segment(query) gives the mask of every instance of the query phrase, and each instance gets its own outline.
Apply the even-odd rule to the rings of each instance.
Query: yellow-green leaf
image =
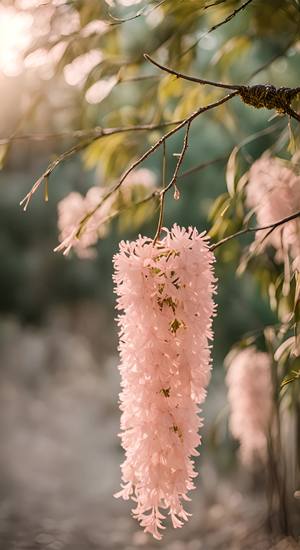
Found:
[[[166,75],[161,81],[158,88],[158,98],[160,103],[164,104],[172,98],[176,98],[181,96],[183,92],[183,81],[177,77],[172,75]]]
[[[238,148],[236,147],[235,146],[230,155],[227,163],[226,174],[226,182],[228,191],[230,196],[233,197],[235,193],[235,186],[237,167],[237,158]]]

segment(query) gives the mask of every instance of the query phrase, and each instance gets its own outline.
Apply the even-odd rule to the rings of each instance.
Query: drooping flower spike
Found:
[[[228,397],[230,409],[229,426],[233,436],[240,442],[240,456],[243,463],[250,466],[257,459],[265,461],[267,453],[267,438],[270,425],[272,408],[272,394],[271,361],[270,357],[267,353],[258,351],[252,346],[237,353],[231,361],[227,360],[228,369],[226,379],[228,390]]]
[[[263,226],[272,224],[295,213],[300,210],[300,177],[289,167],[281,159],[264,155],[252,164],[249,173],[249,180],[246,190],[246,202],[249,208],[253,209],[256,214],[258,225]],[[276,249],[276,255],[275,259],[280,262],[287,259],[287,254],[290,254],[292,260],[294,269],[300,271],[300,219],[296,218],[278,227],[267,237],[268,230],[257,233],[256,237],[259,242],[263,237],[267,236],[263,243],[263,247],[271,245]]]
[[[98,240],[106,236],[108,230],[110,218],[118,213],[119,205],[119,196],[121,193],[122,203],[123,207],[132,205],[135,200],[141,200],[151,191],[155,189],[156,181],[155,173],[145,168],[141,168],[130,173],[123,183],[122,187],[118,193],[114,193],[109,197],[105,197],[108,190],[103,187],[92,186],[84,197],[79,192],[72,192],[61,200],[58,205],[58,223],[60,244],[53,251],[62,251],[65,256],[73,249],[80,258],[91,258],[95,257],[95,250],[94,246]],[[80,227],[80,223],[86,218],[84,226]]]
[[[107,223],[107,219],[111,213],[112,205],[112,200],[106,201],[103,204],[87,222],[80,236],[78,234],[80,223],[90,211],[92,211],[101,201],[105,195],[105,189],[94,186],[89,189],[85,197],[77,192],[72,192],[59,202],[58,207],[58,227],[60,231],[59,238],[61,242],[53,251],[63,251],[63,255],[68,255],[72,247],[80,258],[92,258],[96,255],[93,247],[97,242],[99,238],[103,238],[106,234],[108,229]]]
[[[134,242],[120,242],[120,251],[114,258],[117,308],[120,312],[118,319],[120,340],[119,347],[121,361],[120,366],[122,391],[120,395],[122,442],[126,455],[122,468],[122,489],[117,495],[125,499],[132,498],[136,503],[133,514],[148,533],[160,540],[165,515],[162,511],[167,510],[171,517],[174,527],[181,527],[189,514],[183,509],[183,501],[188,500],[187,492],[194,488],[193,479],[197,476],[192,458],[198,455],[197,449],[200,443],[199,429],[202,425],[198,405],[204,401],[211,368],[212,319],[215,309],[213,298],[215,291],[215,280],[213,272],[214,257],[209,249],[207,238],[191,227],[187,230],[174,225],[170,231],[166,230],[164,238],[153,245],[152,239],[140,237]]]

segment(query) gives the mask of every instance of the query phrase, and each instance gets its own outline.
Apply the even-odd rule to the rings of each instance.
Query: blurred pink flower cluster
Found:
[[[55,249],[55,251],[64,251],[63,254],[66,255],[71,251],[72,247],[80,258],[93,258],[96,250],[91,247],[96,244],[98,239],[102,238],[107,234],[110,218],[116,214],[118,207],[118,193],[113,194],[101,203],[107,192],[107,189],[94,186],[90,188],[85,197],[77,192],[72,192],[58,203],[58,224],[60,244]],[[122,202],[129,206],[137,196],[137,200],[142,200],[146,193],[154,189],[156,184],[156,179],[154,173],[147,169],[138,169],[130,174],[124,181],[119,193],[122,193]],[[80,230],[80,225],[83,219],[96,208],[94,213],[89,217]]]
[[[131,498],[137,503],[132,515],[140,521],[141,525],[157,539],[161,538],[162,521],[165,517],[160,509],[168,510],[174,527],[181,527],[189,514],[184,510],[182,500],[189,500],[186,493],[194,487],[193,478],[197,476],[192,457],[198,455],[197,447],[200,443],[199,429],[202,425],[198,404],[204,401],[211,368],[210,342],[213,338],[212,319],[215,309],[213,298],[215,291],[215,280],[213,272],[214,257],[209,249],[206,237],[193,228],[185,229],[174,225],[170,231],[165,230],[165,237],[154,245],[152,240],[141,236],[134,242],[120,242],[120,251],[114,258],[117,309],[121,311],[118,318],[120,343],[119,347],[121,362],[120,366],[122,391],[120,396],[122,443],[127,456],[122,466],[122,489],[116,496],[126,499]]]
[[[271,418],[272,400],[271,361],[267,353],[257,351],[254,347],[250,347],[237,353],[230,362],[226,378],[228,389],[228,397],[230,409],[230,413],[229,426],[233,436],[240,441],[240,453],[242,462],[249,465],[257,458],[265,461],[267,446],[267,436]]]
[[[59,237],[61,244],[54,249],[58,251],[64,250],[66,256],[73,247],[77,254],[81,258],[90,258],[95,255],[95,251],[91,248],[97,241],[101,237],[105,236],[107,229],[107,217],[111,214],[112,201],[107,199],[86,222],[80,235],[77,234],[80,228],[80,223],[88,213],[92,211],[101,201],[105,193],[104,189],[99,187],[91,187],[84,198],[79,192],[72,192],[58,203],[58,227],[60,232]]]
[[[281,159],[264,156],[254,162],[249,172],[249,182],[246,189],[246,200],[248,207],[255,211],[258,225],[263,226],[274,223],[300,210],[300,176],[296,175]],[[289,253],[293,261],[293,268],[300,270],[300,219],[297,218],[276,228],[264,241],[263,246],[271,245],[277,250],[276,259],[281,262]],[[268,230],[257,233],[256,237],[259,242],[267,233]]]

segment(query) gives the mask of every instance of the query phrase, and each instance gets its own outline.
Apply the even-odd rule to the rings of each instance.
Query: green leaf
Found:
[[[299,123],[298,123],[294,125],[290,120],[288,125],[289,131],[289,141],[287,149],[292,155],[296,153],[299,150],[300,146],[300,127]]]
[[[121,234],[125,231],[131,230],[136,230],[140,228],[153,214],[155,209],[155,199],[135,206],[133,205],[128,208],[120,213],[118,221],[118,228]]]
[[[294,344],[294,337],[290,337],[282,343],[281,344],[277,349],[274,354],[274,358],[276,362],[285,362],[290,355],[292,351]]]
[[[180,102],[178,103],[176,107],[173,115],[175,120],[180,120],[185,118],[192,112],[196,109],[196,106],[202,103],[203,92],[199,86],[193,86],[191,89],[187,89],[182,95]]]
[[[294,319],[295,323],[294,325],[295,345],[294,354],[296,355],[300,355],[300,309],[299,288],[299,274],[297,274],[296,292],[295,295],[294,315]]]
[[[227,193],[226,193],[219,195],[213,203],[209,211],[208,217],[210,220],[214,220],[218,215],[222,216],[228,208],[230,205],[230,198],[229,198]]]
[[[172,98],[176,98],[181,96],[183,92],[183,81],[177,77],[172,75],[166,75],[161,81],[158,88],[158,97],[160,104],[164,104]]]
[[[300,367],[298,370],[294,370],[284,378],[282,382],[280,387],[281,389],[287,385],[296,381],[296,380],[300,380]]]
[[[229,195],[232,197],[235,195],[235,186],[237,167],[237,159],[238,147],[234,147],[230,155],[227,163],[226,174],[226,182]]]
[[[134,138],[130,139],[127,135],[126,139],[124,134],[114,134],[109,136],[106,136],[97,140],[88,147],[86,149],[83,154],[83,158],[85,165],[88,169],[94,168],[95,166],[100,165],[103,172],[104,178],[108,180],[111,176],[119,176],[123,168],[127,165],[136,149]]]

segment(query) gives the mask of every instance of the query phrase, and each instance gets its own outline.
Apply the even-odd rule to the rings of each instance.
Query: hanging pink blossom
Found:
[[[208,247],[207,238],[191,227],[187,230],[174,225],[171,231],[165,230],[165,237],[154,245],[150,238],[140,237],[134,242],[120,242],[120,251],[114,258],[117,307],[121,312],[118,318],[120,342],[119,347],[121,362],[120,366],[122,391],[120,395],[122,442],[126,455],[122,468],[122,490],[116,495],[127,499],[131,497],[136,503],[133,513],[143,527],[157,539],[161,538],[162,521],[165,517],[161,509],[168,510],[174,527],[181,527],[189,515],[183,508],[182,501],[189,500],[187,493],[194,488],[193,479],[197,476],[192,457],[198,455],[197,447],[200,443],[199,429],[202,425],[198,404],[204,401],[211,368],[212,319],[215,309],[213,298],[215,290],[215,280],[212,269],[214,258]]]
[[[241,460],[246,464],[251,464],[255,458],[265,459],[267,446],[267,435],[271,418],[272,400],[271,361],[267,353],[257,351],[254,347],[250,347],[237,353],[230,362],[226,378],[228,389],[228,397],[230,409],[230,415],[229,426],[233,436],[240,441],[240,450]]]
[[[272,224],[300,210],[300,177],[287,167],[281,159],[264,156],[254,162],[249,172],[249,182],[246,189],[246,201],[248,206],[255,211],[257,219],[258,225],[262,226]],[[264,242],[263,246],[271,245],[277,250],[276,259],[281,262],[289,252],[294,262],[294,269],[300,270],[300,219],[295,219],[276,228],[267,238]],[[259,241],[267,234],[268,230],[257,233],[256,237]]]
[[[61,244],[55,248],[55,251],[63,250],[66,256],[73,247],[77,254],[81,258],[90,258],[94,256],[94,251],[91,247],[102,237],[107,233],[107,218],[111,212],[112,204],[112,200],[107,200],[100,206],[83,227],[82,231],[78,234],[80,223],[86,215],[94,209],[101,201],[105,194],[105,190],[98,187],[91,187],[84,198],[80,193],[72,192],[58,203],[58,227],[60,231],[59,238]]]

